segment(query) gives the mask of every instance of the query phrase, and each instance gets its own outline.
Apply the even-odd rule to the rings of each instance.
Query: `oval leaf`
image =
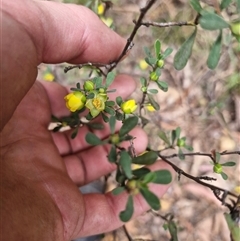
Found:
[[[144,153],[145,154],[139,156],[132,159],[132,163],[142,165],[150,165],[156,162],[156,161],[158,157],[157,153],[153,151],[151,151]]]
[[[142,183],[147,184],[151,182],[154,182],[152,181],[156,179],[156,173],[154,172],[150,172],[144,176],[142,180]]]
[[[148,188],[141,188],[140,191],[142,195],[151,208],[155,210],[159,210],[160,208],[160,203],[159,199],[155,194],[148,190]]]
[[[134,209],[133,204],[133,197],[130,195],[129,195],[125,210],[120,212],[120,215],[119,216],[122,222],[126,222],[130,220],[133,214]]]
[[[98,145],[103,144],[103,141],[97,137],[94,133],[89,132],[89,134],[88,132],[85,138],[86,142],[92,145]]]
[[[114,163],[116,163],[117,158],[117,154],[116,147],[113,145],[112,144],[108,157],[109,162]]]
[[[119,163],[123,171],[127,178],[131,179],[132,177],[131,162],[131,158],[129,154],[127,153],[129,152],[123,151],[120,154],[120,156]]]
[[[107,75],[106,82],[106,87],[108,88],[112,83],[114,81],[115,75],[113,72],[109,72]]]
[[[237,164],[234,162],[227,162],[220,165],[225,166],[229,166],[227,167],[235,166]]]
[[[199,14],[202,10],[202,8],[199,2],[199,0],[190,0],[190,4],[194,10],[198,12]]]
[[[162,58],[165,59],[166,58],[172,53],[173,49],[169,47],[164,51],[163,55],[162,53]]]
[[[117,195],[121,193],[125,190],[125,187],[119,187],[115,188],[113,191],[112,189],[112,194],[115,195]]]
[[[171,146],[170,141],[167,137],[165,132],[160,130],[158,134],[159,137],[169,146]]]
[[[227,28],[229,27],[229,25],[223,18],[218,15],[214,13],[206,12],[204,12],[201,17],[200,16],[199,22],[202,28],[209,30],[215,30]]]
[[[221,54],[221,48],[222,34],[222,30],[214,43],[211,48],[209,54],[207,62],[207,66],[211,69],[217,68],[216,67],[219,61]]]
[[[157,59],[160,55],[161,47],[161,43],[159,39],[157,39],[155,43],[155,52]]]
[[[115,116],[111,116],[109,120],[110,130],[111,134],[114,134],[115,130],[116,119]]]
[[[155,110],[159,110],[160,108],[159,104],[158,104],[150,94],[148,94],[149,101],[154,108]]]
[[[129,118],[125,120],[119,132],[119,135],[122,136],[123,136],[129,133],[133,128],[137,126],[138,122],[138,117],[134,116],[133,117],[129,117]]]
[[[168,90],[168,84],[166,82],[162,81],[158,81],[156,82],[158,86],[162,91],[167,92]]]
[[[192,52],[192,48],[194,43],[197,31],[197,29],[196,27],[194,31],[191,35],[182,45],[174,57],[174,67],[178,70],[179,70],[183,69],[186,65],[190,57]]]
[[[172,180],[172,176],[170,172],[171,171],[165,170],[157,170],[159,171],[154,171],[155,175],[156,173],[155,179],[151,182],[155,183],[160,184],[169,184]]]
[[[143,168],[136,169],[132,171],[132,173],[135,177],[140,178],[144,176],[145,175],[151,171],[147,168],[145,167],[141,167]]]

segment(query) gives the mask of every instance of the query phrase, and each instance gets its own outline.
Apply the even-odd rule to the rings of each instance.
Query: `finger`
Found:
[[[110,193],[104,195],[100,194],[88,194],[84,195],[86,211],[84,225],[81,230],[77,236],[86,236],[95,234],[108,232],[117,228],[124,224],[119,220],[119,213],[124,210],[127,202],[128,195],[126,192],[115,196]],[[140,194],[139,194],[134,197],[134,213],[133,217],[135,217],[150,209],[150,208],[146,202]],[[171,184],[166,185],[154,184],[150,188],[158,197],[162,197],[167,190]],[[169,169],[173,174],[173,171],[170,166],[160,160],[151,167],[152,170]]]
[[[75,139],[72,139],[71,136],[72,131],[53,133],[53,138],[56,145],[61,155],[65,155],[80,151],[90,146],[85,140],[86,133],[90,131],[87,125],[81,127],[80,132],[81,134],[77,135]],[[51,110],[53,114],[57,117],[64,116],[61,114],[69,115],[69,111],[66,111],[66,107],[64,97],[67,93],[66,88],[60,86],[55,83],[43,83],[49,98],[51,106]],[[122,96],[123,99],[127,98],[134,90],[136,85],[135,81],[130,77],[126,75],[118,75],[115,80],[109,89],[116,89],[116,92],[109,94],[110,99],[114,100],[118,96]],[[109,134],[109,125],[102,121],[101,122],[101,118],[99,118],[93,121],[100,122],[104,125],[104,130],[92,130],[100,139],[106,138]],[[117,123],[116,132],[120,127],[120,122]]]
[[[96,146],[85,150],[74,155],[70,155],[63,158],[69,175],[72,180],[79,186],[84,185],[90,182],[110,173],[116,169],[116,165],[109,162],[107,156],[110,150],[109,144],[104,146]],[[130,134],[135,137],[134,142],[134,147],[137,155],[146,149],[147,145],[147,137],[145,132],[140,128],[135,128]],[[129,142],[123,142],[122,146],[127,149],[129,146]]]
[[[109,28],[99,19],[97,15],[90,10],[82,6],[70,4],[66,4],[47,1],[38,1],[26,0],[23,5],[19,0],[19,4],[13,3],[16,1],[6,1],[4,7],[20,22],[31,36],[39,54],[39,62],[53,63],[68,62],[76,63],[93,62],[109,63],[117,59],[121,53],[126,41]]]

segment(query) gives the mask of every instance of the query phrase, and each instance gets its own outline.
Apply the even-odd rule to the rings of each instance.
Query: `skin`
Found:
[[[68,114],[63,97],[69,92],[66,88],[55,83],[43,83],[36,81],[37,67],[40,63],[58,63],[65,62],[74,63],[95,62],[108,63],[117,59],[125,45],[126,41],[104,25],[93,12],[81,6],[60,4],[46,1],[20,0],[3,0],[1,7],[2,18],[1,31],[1,63],[0,67],[1,85],[1,133],[0,137],[1,155],[1,168],[0,172],[1,184],[1,219],[0,234],[1,240],[53,240],[64,241],[95,234],[110,231],[122,225],[118,217],[119,212],[126,208],[127,192],[114,197],[111,193],[101,194],[80,194],[78,187],[84,185],[109,173],[115,169],[115,165],[109,163],[106,158],[109,147],[89,147],[84,138],[89,129],[83,127],[76,139],[71,140],[69,132],[59,133],[54,134],[48,131],[48,125],[51,120],[51,114],[61,117]],[[112,87],[117,89],[117,93],[113,94],[112,99],[118,95],[127,98],[135,88],[135,82],[131,77],[124,75],[118,75]],[[134,143],[137,153],[142,152],[147,146],[147,137],[141,129],[137,128],[130,134],[137,137]],[[150,208],[138,194],[135,198],[135,217]],[[165,193],[169,186],[152,185],[151,189],[160,197]],[[110,134],[107,126],[104,131],[94,131],[101,138],[105,138]],[[167,165],[159,161],[151,169],[171,169]]]

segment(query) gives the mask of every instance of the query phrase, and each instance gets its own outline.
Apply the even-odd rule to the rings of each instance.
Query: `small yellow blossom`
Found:
[[[102,15],[104,12],[104,5],[102,3],[98,5],[98,9],[97,10],[98,15]]]
[[[96,94],[95,92],[95,97],[92,99],[88,99],[85,106],[88,108],[92,117],[95,117],[100,114],[99,113],[105,109],[105,103],[107,99],[107,95],[103,93]]]
[[[142,59],[141,61],[140,59],[139,65],[142,70],[146,70],[148,66],[148,65],[146,61]]]
[[[240,195],[240,186],[236,186],[234,189],[234,192],[238,195]]]
[[[64,100],[65,98],[67,108],[72,112],[74,112],[83,108],[85,104],[86,100],[86,96],[81,92],[80,91],[76,91],[74,92],[69,94],[64,97]]]
[[[51,73],[45,73],[43,77],[44,80],[47,81],[52,82],[54,80],[55,76]]]
[[[133,99],[126,101],[121,104],[121,108],[124,113],[126,114],[130,114],[134,112],[137,108],[137,107],[136,103],[134,99]]]
[[[156,111],[154,107],[150,104],[149,103],[146,107],[148,111],[152,112]]]

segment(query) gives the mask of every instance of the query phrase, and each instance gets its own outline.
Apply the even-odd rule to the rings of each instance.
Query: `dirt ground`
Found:
[[[194,46],[191,60],[182,71],[175,70],[173,66],[173,57],[182,42],[191,33],[192,29],[188,27],[177,27],[160,29],[141,27],[134,41],[134,46],[128,58],[118,65],[117,71],[132,75],[139,82],[140,76],[148,76],[148,70],[142,70],[138,62],[144,58],[143,46],[151,48],[158,37],[161,41],[163,50],[170,46],[174,50],[172,55],[167,59],[161,78],[169,83],[169,92],[159,92],[157,98],[160,105],[160,111],[148,113],[147,117],[151,119],[152,123],[147,125],[145,129],[149,136],[150,144],[153,149],[160,149],[164,147],[162,141],[155,136],[158,128],[170,131],[180,125],[183,133],[187,138],[188,143],[194,147],[194,152],[202,152],[209,153],[213,150],[222,151],[240,151],[240,119],[239,115],[240,103],[240,78],[239,73],[240,49],[234,42],[229,47],[225,42],[219,65],[215,70],[208,69],[206,63],[209,46],[214,41],[216,33],[210,33],[200,29]],[[158,212],[163,216],[169,213],[173,215],[178,227],[178,239],[184,241],[230,241],[229,231],[223,215],[227,210],[215,197],[210,190],[182,176],[179,182],[177,178],[172,186],[161,200],[162,209]],[[212,173],[212,166],[209,158],[195,155],[182,161],[176,158],[170,160],[189,174],[196,176],[207,175],[218,179],[210,183],[240,195],[240,179],[240,160],[239,155],[224,156],[222,160],[237,162],[236,167],[223,169],[229,177],[225,182],[220,175]],[[105,235],[102,241],[130,241],[126,234],[126,230],[134,240],[170,240],[169,232],[163,229],[164,220],[150,211],[127,223],[125,229],[121,228]],[[173,21],[184,21],[193,19],[194,13],[186,0],[163,0],[157,2],[147,15],[146,20],[166,22]],[[142,7],[145,1],[116,1],[106,15],[114,20],[115,31],[127,38],[133,27],[132,20],[139,16],[139,7]],[[52,73],[58,82],[70,85],[80,78],[85,79],[84,73],[77,70],[68,75],[63,73],[62,66],[41,65],[39,78],[43,78],[46,72]],[[238,74],[238,92],[228,88],[231,77]],[[134,98],[139,99],[141,94],[138,90],[133,94]],[[108,190],[113,188],[113,182],[108,182]],[[168,154],[176,152],[176,149],[163,153]]]

